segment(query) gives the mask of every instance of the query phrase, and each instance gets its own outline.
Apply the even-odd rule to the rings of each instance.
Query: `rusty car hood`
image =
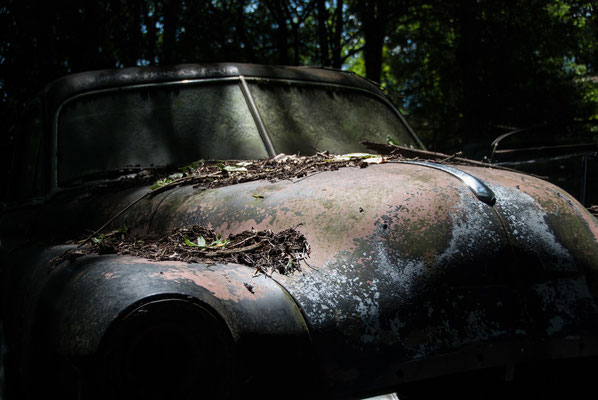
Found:
[[[326,369],[325,374],[333,386],[343,386],[361,374],[360,385],[365,381],[404,382],[460,369],[448,362],[422,369],[418,361],[440,355],[444,357],[467,346],[487,346],[474,351],[490,365],[504,362],[507,352],[497,350],[497,343],[511,343],[534,337],[546,341],[589,335],[598,328],[596,297],[598,293],[598,223],[586,210],[562,190],[544,181],[517,173],[472,167],[458,167],[484,182],[496,195],[496,203],[491,205],[478,199],[468,186],[451,174],[421,165],[391,163],[364,168],[344,168],[291,181],[268,182],[258,181],[209,190],[184,187],[175,189],[165,196],[152,220],[150,230],[156,232],[196,224],[207,226],[226,235],[253,228],[279,230],[294,226],[305,235],[311,247],[311,258],[301,273],[290,276],[273,276],[296,300],[303,312]],[[548,359],[560,355],[544,354]]]
[[[501,365],[530,356],[552,358],[571,356],[570,351],[598,352],[596,339],[588,338],[598,332],[598,221],[565,192],[545,181],[517,173],[486,168],[459,166],[455,168],[479,179],[495,194],[495,202],[482,202],[465,183],[452,174],[429,166],[405,163],[389,163],[362,168],[343,168],[292,180],[272,182],[261,180],[212,189],[183,186],[141,199],[113,224],[138,221],[134,233],[157,233],[197,224],[211,228],[225,236],[251,229],[280,231],[294,226],[307,238],[312,254],[302,271],[286,277],[275,273],[272,277],[295,299],[307,323],[327,382],[332,390],[349,393],[375,387],[388,386],[469,369]],[[71,209],[76,218],[61,220],[67,231],[82,228],[86,208],[95,207],[95,214],[108,218],[130,201],[148,193],[146,188],[73,200]],[[37,230],[54,223],[48,212],[38,218]],[[101,225],[100,219],[84,223]],[[251,279],[270,279],[260,274]]]

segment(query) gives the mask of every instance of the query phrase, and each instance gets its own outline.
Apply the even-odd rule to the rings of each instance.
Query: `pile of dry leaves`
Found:
[[[305,237],[294,228],[275,233],[270,230],[262,231],[250,230],[224,238],[213,230],[197,226],[189,228],[177,229],[166,234],[141,237],[133,237],[124,232],[116,231],[93,237],[88,244],[55,258],[52,262],[53,268],[65,260],[73,261],[79,257],[90,254],[115,254],[136,256],[158,261],[180,261],[192,263],[235,263],[254,267],[256,271],[270,275],[275,271],[285,275],[301,270],[302,261],[306,264],[310,249]]]
[[[324,152],[309,156],[302,156],[281,154],[271,159],[243,161],[234,160],[224,161],[199,161],[183,168],[178,172],[156,181],[152,187],[153,193],[158,193],[176,186],[189,184],[204,188],[212,188],[265,179],[272,181],[299,178],[318,172],[336,170],[342,167],[365,167],[371,163],[381,163],[386,161],[384,157],[363,153],[356,153],[339,156]]]

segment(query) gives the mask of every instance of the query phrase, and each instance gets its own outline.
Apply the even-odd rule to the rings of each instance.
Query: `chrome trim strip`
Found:
[[[266,127],[262,119],[256,104],[248,86],[245,77],[242,75],[239,76],[241,89],[257,127],[260,135],[268,153],[270,157],[276,157],[276,152],[272,143]]]
[[[477,198],[481,201],[492,206],[496,203],[496,198],[494,192],[480,179],[472,175],[451,166],[423,161],[398,161],[401,163],[417,165],[423,166],[440,170],[450,174],[457,178],[467,185]]]

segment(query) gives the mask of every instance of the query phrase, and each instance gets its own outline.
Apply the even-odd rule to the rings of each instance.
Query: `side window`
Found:
[[[40,157],[42,134],[42,118],[40,101],[37,100],[28,106],[22,118],[16,132],[15,145],[11,168],[10,190],[7,196],[10,200],[22,200],[38,196],[42,194],[42,183],[39,177],[39,171],[41,166],[38,164]]]

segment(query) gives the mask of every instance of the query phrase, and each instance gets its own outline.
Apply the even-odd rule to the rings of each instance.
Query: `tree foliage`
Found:
[[[392,49],[387,61],[391,67],[393,77],[409,100],[405,107],[407,113],[417,120],[427,121],[432,136],[427,139],[438,147],[448,139],[452,147],[487,139],[503,128],[526,127],[596,117],[595,86],[591,81],[596,72],[596,12],[592,2],[524,0],[510,1],[508,7],[498,2],[467,0],[448,2],[434,0],[414,5],[391,33],[387,45]],[[457,135],[446,135],[454,132],[462,132]]]
[[[3,122],[2,146],[8,144],[9,130],[26,101],[48,82],[64,74],[86,70],[144,65],[166,65],[190,62],[230,61],[290,65],[305,64],[348,69],[380,83],[391,95],[399,94],[399,105],[416,125],[428,146],[443,151],[459,150],[471,143],[488,141],[505,129],[574,120],[597,119],[598,90],[596,81],[598,53],[597,3],[593,1],[567,0],[518,0],[503,2],[484,0],[458,0],[450,2],[438,0],[261,0],[119,0],[30,2],[7,0],[0,8],[0,116]]]

